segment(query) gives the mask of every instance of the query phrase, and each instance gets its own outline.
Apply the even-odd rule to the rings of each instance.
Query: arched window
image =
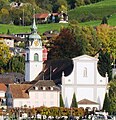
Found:
[[[35,53],[34,56],[34,61],[38,61],[39,59],[39,57],[37,53]]]
[[[83,72],[83,77],[87,77],[87,68],[85,66]]]

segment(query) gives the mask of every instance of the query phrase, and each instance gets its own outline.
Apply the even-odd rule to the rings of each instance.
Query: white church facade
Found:
[[[84,99],[88,99],[86,100],[92,101],[99,104],[99,108],[96,109],[102,109],[105,96],[105,94],[107,91],[108,77],[106,72],[106,77],[102,77],[99,73],[97,69],[97,65],[98,59],[94,57],[91,57],[87,55],[83,55],[72,59],[74,65],[72,73],[68,76],[65,77],[63,73],[62,80],[62,94],[65,106],[66,107],[70,107],[72,100],[73,94],[75,93],[77,101],[77,102],[82,100]],[[88,107],[87,105],[86,107]]]

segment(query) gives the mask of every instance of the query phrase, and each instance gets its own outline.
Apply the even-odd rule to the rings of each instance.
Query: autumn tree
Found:
[[[106,51],[110,54],[115,58],[116,58],[116,53],[115,55],[116,51],[116,43],[115,45],[116,41],[116,28],[114,27],[108,26],[110,25],[103,24],[98,26],[97,26],[96,30],[98,39],[100,40],[100,45],[103,51]]]
[[[78,54],[78,48],[77,43],[72,32],[69,28],[63,28],[60,32],[59,36],[57,38],[51,39],[49,45],[50,43],[50,48],[49,48],[50,50],[48,54],[48,58],[51,59],[61,59],[68,58],[72,58],[76,56],[78,56],[79,52]]]
[[[83,27],[79,26],[79,24],[77,22],[73,21],[70,23],[70,28],[73,32],[78,45],[78,49],[79,47],[78,51],[79,55],[81,55],[85,54],[93,56],[99,51],[100,47],[100,44],[99,46],[100,42],[98,38],[97,40],[97,36],[96,31],[93,27],[87,26],[81,26]]]
[[[10,50],[9,52],[9,47],[4,43],[0,43],[0,55],[1,53],[0,58],[0,73],[4,72],[5,69],[8,62],[11,57]]]

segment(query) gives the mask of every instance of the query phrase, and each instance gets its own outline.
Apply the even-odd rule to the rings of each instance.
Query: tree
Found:
[[[104,101],[103,106],[103,110],[107,111],[105,112],[110,112],[110,101],[107,93],[106,92]]]
[[[76,6],[76,0],[67,0],[68,3],[70,7],[70,9],[74,9]]]
[[[63,99],[61,93],[60,95],[60,107],[64,107],[64,104]]]
[[[73,95],[72,102],[70,107],[73,108],[74,107],[78,107],[77,104],[76,96],[75,93]]]
[[[0,73],[4,72],[7,64],[11,57],[10,51],[8,46],[4,43],[0,43],[0,55],[1,53],[0,58],[0,67],[1,65],[0,69]]]
[[[108,26],[110,25],[103,24],[101,25],[100,25],[96,27],[97,37],[100,42],[100,44],[99,44],[101,47],[103,51],[107,51],[109,54],[113,55],[114,58],[116,58],[116,53],[115,55],[116,51],[116,43],[115,45],[116,41],[116,28],[114,27]]]
[[[112,78],[112,65],[111,67],[112,61],[110,55],[108,52],[105,52],[101,50],[99,54],[98,60],[99,58],[98,65],[98,70],[100,74],[104,77],[105,77],[107,71],[107,73],[109,78],[109,82]]]
[[[96,30],[93,28],[89,26],[84,26],[82,27],[78,25],[79,24],[74,21],[73,20],[70,24],[70,29],[72,29],[74,35],[78,45],[78,51],[79,55],[81,55],[85,54],[93,56],[99,51],[100,47],[99,45],[100,43],[99,39],[97,39],[97,37]]]
[[[101,24],[108,24],[107,18],[104,16],[102,20]]]
[[[112,114],[116,113],[116,79],[114,79],[110,81],[109,86],[110,86],[109,91],[110,105],[109,103],[110,107],[110,113]]]
[[[54,38],[51,39],[49,44],[50,44],[49,50],[50,48],[50,50],[48,54],[48,58],[51,59],[62,59],[66,58],[64,59],[69,58],[67,59],[72,58],[74,58],[72,57],[78,56],[79,52],[78,54],[78,48],[77,43],[72,32],[69,28],[63,28],[63,30],[62,28],[58,37]]]
[[[17,72],[24,73],[25,69],[25,61],[24,63],[25,59],[24,56],[13,56],[9,61],[6,68],[7,68],[7,71],[12,72],[10,71],[14,72]]]

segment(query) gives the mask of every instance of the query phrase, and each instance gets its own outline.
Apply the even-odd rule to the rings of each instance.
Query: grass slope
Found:
[[[96,21],[92,21],[80,23],[80,25],[84,26],[85,25],[92,26],[96,26],[100,25],[102,20],[94,20]],[[108,20],[108,24],[111,26],[116,26],[116,14],[113,14]]]
[[[12,25],[0,24],[0,34],[7,34],[9,28],[10,33],[12,34],[15,33],[13,34],[20,33],[27,33],[31,32],[30,28],[32,27],[30,26],[18,26]],[[39,24],[37,25],[38,31],[40,34],[41,34],[46,31],[51,30],[56,30],[60,31],[61,28],[68,26],[68,24],[54,23],[52,24]]]
[[[101,19],[105,16],[112,15],[116,13],[116,0],[106,0],[99,2],[95,4],[92,4],[84,6],[79,7],[72,10],[68,12],[68,13],[70,20],[73,20],[74,19],[79,21],[86,18],[87,17],[89,17],[91,19],[95,18],[96,19]]]

